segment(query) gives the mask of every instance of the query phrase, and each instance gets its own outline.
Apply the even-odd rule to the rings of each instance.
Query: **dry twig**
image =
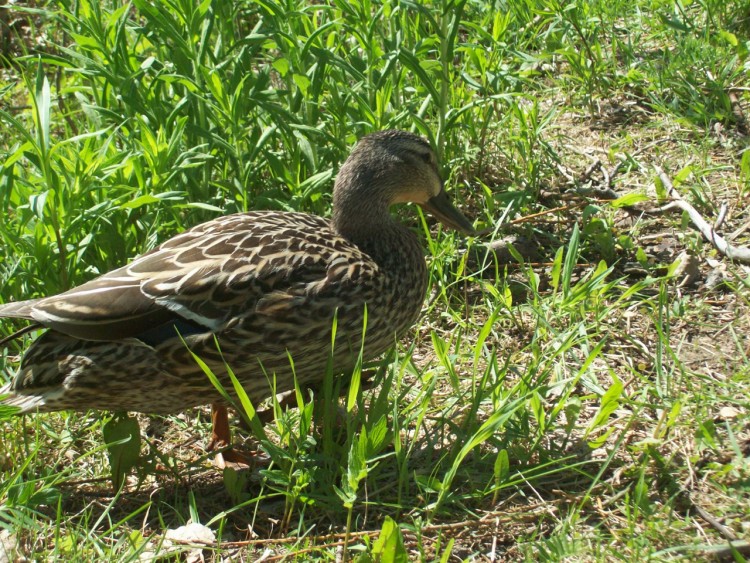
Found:
[[[673,201],[660,209],[662,211],[674,208],[678,208],[687,213],[690,219],[695,226],[701,233],[720,253],[732,260],[744,263],[750,264],[750,248],[744,247],[737,247],[730,244],[722,237],[716,233],[712,227],[694,207],[683,198],[676,189],[667,175],[658,165],[653,165],[656,171],[669,196]]]

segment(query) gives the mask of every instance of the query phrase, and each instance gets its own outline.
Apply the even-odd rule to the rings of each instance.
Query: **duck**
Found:
[[[0,304],[0,318],[26,320],[32,323],[4,340],[1,345],[29,331],[43,331],[25,350],[12,380],[0,388],[0,404],[15,407],[18,414],[71,410],[129,411],[164,415],[207,404],[212,405],[212,436],[207,449],[222,451],[225,461],[239,460],[231,448],[226,397],[217,390],[195,358],[205,363],[226,390],[232,390],[230,368],[254,405],[279,392],[320,383],[331,365],[335,374],[350,374],[360,356],[367,361],[387,351],[418,320],[427,289],[427,271],[423,247],[415,233],[391,215],[392,205],[415,203],[447,227],[468,235],[476,234],[471,222],[452,204],[446,192],[435,151],[426,139],[408,131],[386,130],[363,135],[341,167],[334,182],[331,218],[290,211],[252,211],[219,217],[182,232],[125,265],[57,295]]]

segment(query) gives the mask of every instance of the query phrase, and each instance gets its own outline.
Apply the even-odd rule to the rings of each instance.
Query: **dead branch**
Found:
[[[734,542],[729,542],[724,546],[718,546],[714,548],[703,550],[704,555],[710,555],[716,561],[733,560],[736,553],[745,556],[750,555],[750,542],[739,540]]]
[[[723,224],[727,216],[728,212],[728,206],[726,202],[723,202],[720,207],[719,213],[716,219],[713,227],[715,231],[719,230]]]
[[[728,240],[733,240],[740,236],[741,235],[747,230],[750,228],[750,221],[747,221],[737,229],[728,236]]]
[[[694,207],[683,198],[676,189],[667,175],[658,165],[653,165],[660,180],[666,189],[669,196],[673,201],[660,210],[672,209],[676,207],[687,213],[691,221],[704,237],[707,240],[722,254],[728,258],[743,263],[750,264],[750,248],[744,247],[737,247],[730,244],[722,237],[716,233],[712,227]]]

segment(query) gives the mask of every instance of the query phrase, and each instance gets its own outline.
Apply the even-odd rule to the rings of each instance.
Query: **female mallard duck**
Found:
[[[427,276],[422,249],[415,234],[392,218],[388,208],[399,202],[415,202],[449,227],[473,234],[472,224],[448,201],[431,146],[422,138],[407,132],[391,130],[362,137],[341,169],[334,186],[332,220],[297,212],[259,211],[225,216],[199,225],[180,234],[125,266],[56,296],[0,305],[0,317],[22,318],[48,329],[30,345],[12,382],[0,389],[2,404],[20,407],[20,413],[94,409],[167,413],[207,403],[214,404],[213,445],[229,445],[227,415],[222,398],[191,355],[191,350],[206,362],[228,390],[232,388],[225,366],[230,366],[254,403],[274,393],[294,388],[290,356],[296,378],[302,386],[322,380],[331,356],[335,373],[345,373],[353,368],[365,333],[364,358],[371,359],[388,349],[417,319],[425,295]],[[331,348],[333,318],[337,326],[333,352]]]

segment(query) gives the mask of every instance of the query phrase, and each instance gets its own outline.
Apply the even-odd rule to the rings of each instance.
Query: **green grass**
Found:
[[[135,560],[145,551],[167,556],[166,531],[190,522],[207,525],[218,539],[203,552],[208,559],[274,557],[332,559],[343,552],[361,561],[388,560],[391,555],[427,560],[651,560],[702,558],[727,544],[727,535],[750,540],[750,362],[747,355],[750,303],[746,269],[722,259],[678,214],[644,215],[629,205],[655,206],[653,163],[664,167],[679,189],[712,222],[722,201],[731,208],[723,233],[737,232],[734,244],[748,245],[749,165],[746,116],[750,5],[745,1],[553,0],[420,2],[198,2],[187,0],[14,3],[4,8],[3,79],[0,95],[0,299],[6,301],[57,293],[118,266],[185,228],[224,213],[253,209],[284,209],[329,214],[333,177],[358,137],[383,128],[413,129],[427,136],[440,154],[451,195],[488,235],[466,241],[407,208],[397,212],[425,240],[431,283],[420,322],[392,353],[366,367],[378,370],[374,390],[355,385],[339,403],[346,416],[337,416],[333,378],[316,398],[297,392],[297,409],[281,410],[263,430],[235,435],[264,450],[272,465],[250,474],[212,470],[202,449],[209,423],[205,410],[195,409],[173,417],[139,417],[142,455],[115,496],[102,432],[111,430],[108,413],[61,413],[15,418],[0,412],[0,523],[11,551],[30,559]],[[700,280],[723,270],[724,283],[680,287],[670,266],[685,248],[700,258]],[[488,248],[510,234],[517,239],[512,259],[500,261]],[[9,379],[26,339],[2,352],[3,381]],[[580,189],[605,187],[632,199],[612,202]],[[5,322],[0,337],[19,328]]]

